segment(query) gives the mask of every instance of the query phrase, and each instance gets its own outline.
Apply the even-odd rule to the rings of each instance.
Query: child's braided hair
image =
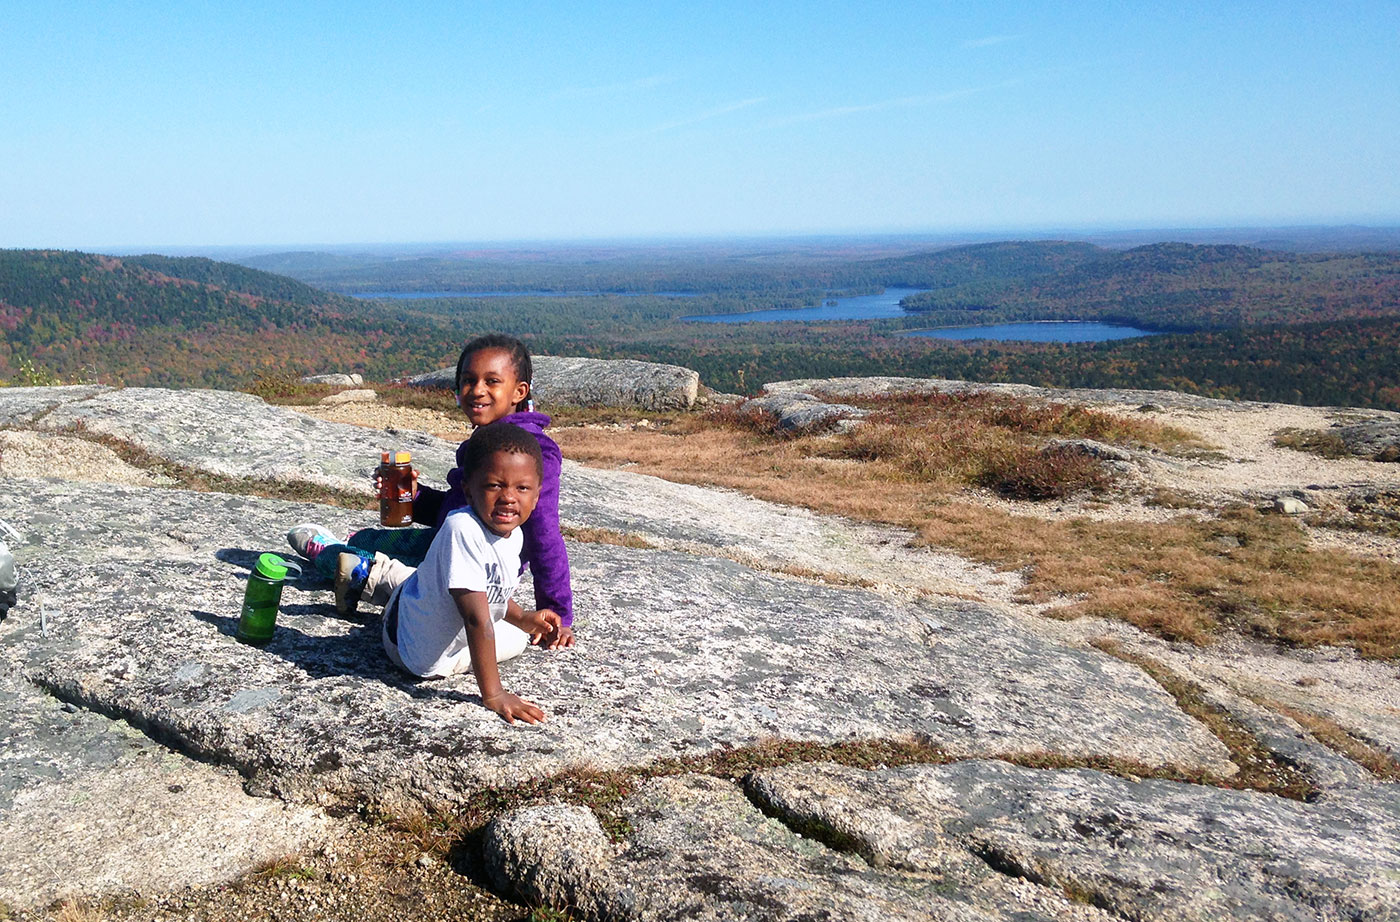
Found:
[[[532,363],[529,351],[523,342],[516,338],[505,334],[493,333],[480,336],[468,342],[460,353],[456,369],[455,390],[460,393],[462,373],[471,355],[481,351],[498,349],[507,352],[518,379],[532,387]],[[526,397],[516,404],[516,412],[523,412],[529,409],[530,393],[528,390]]]

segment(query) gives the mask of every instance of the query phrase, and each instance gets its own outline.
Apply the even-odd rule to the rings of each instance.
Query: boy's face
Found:
[[[541,479],[534,459],[526,453],[500,451],[487,456],[467,480],[465,485],[472,507],[486,527],[496,534],[506,537],[529,518],[538,501]]]
[[[494,422],[515,411],[515,406],[529,394],[529,383],[520,381],[510,353],[503,349],[483,349],[471,354],[461,372],[458,389],[458,402],[474,427]]]

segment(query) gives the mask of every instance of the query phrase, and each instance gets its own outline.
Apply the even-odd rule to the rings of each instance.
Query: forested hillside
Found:
[[[24,369],[31,375],[152,385],[237,385],[264,371],[294,370],[311,364],[351,362],[364,368],[372,364],[362,356],[368,345],[380,345],[389,355],[413,338],[412,355],[419,356],[430,340],[419,323],[395,322],[393,316],[350,298],[324,293],[292,279],[208,259],[149,256],[119,258],[69,251],[0,250],[0,378],[12,379]]]
[[[1069,386],[1169,388],[1213,396],[1400,409],[1400,300],[1395,296],[1396,254],[1293,256],[1237,247],[1152,246],[1118,253],[1082,244],[1007,243],[951,248],[933,253],[822,263],[824,276],[855,288],[891,284],[943,286],[929,297],[963,296],[978,284],[1023,299],[1023,306],[961,310],[961,319],[1020,318],[1054,308],[1075,319],[1097,316],[1171,328],[1162,318],[1212,317],[1211,328],[1102,344],[955,342],[900,335],[938,314],[865,322],[706,324],[683,322],[682,316],[809,305],[823,296],[800,260],[777,260],[766,287],[710,288],[685,298],[648,294],[364,301],[328,294],[282,276],[211,260],[145,256],[121,258],[52,251],[0,251],[0,381],[89,380],[136,385],[246,387],[261,375],[339,370],[380,380],[450,364],[463,340],[491,329],[515,333],[539,353],[656,360],[694,367],[716,389],[751,392],[765,381],[808,376],[891,374]],[[577,271],[562,263],[536,277],[517,267],[528,288],[543,290],[552,272]],[[699,261],[683,270],[712,283],[727,273]],[[605,260],[610,278],[625,279],[624,260]],[[1113,313],[1132,303],[1153,321]],[[1219,304],[1244,304],[1249,309],[1224,314]],[[759,278],[760,267],[750,264],[743,271]]]
[[[998,322],[1004,319],[1031,320],[1093,319],[1134,324],[1160,330],[1190,330],[1264,324],[1310,323],[1400,314],[1400,255],[1393,253],[1328,254],[1283,253],[1238,246],[1161,243],[1120,252],[1103,251],[1098,256],[1034,278],[987,277],[907,298],[904,308],[925,314],[924,322],[934,326]]]

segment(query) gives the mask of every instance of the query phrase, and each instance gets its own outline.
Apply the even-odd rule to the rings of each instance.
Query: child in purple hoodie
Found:
[[[543,473],[538,502],[533,513],[523,525],[522,564],[529,568],[534,583],[536,608],[559,614],[561,626],[548,636],[532,637],[532,642],[551,649],[573,645],[573,615],[569,565],[558,517],[559,484],[562,456],[558,445],[543,432],[551,417],[530,409],[532,366],[528,349],[517,338],[491,333],[468,342],[459,356],[456,374],[457,402],[475,428],[501,420],[526,430],[538,441],[543,457]],[[462,481],[462,467],[467,446],[465,440],[457,450],[457,466],[448,475],[448,491],[416,487],[412,520],[429,528],[390,529],[374,528],[358,531],[342,545],[324,528],[310,523],[294,527],[287,536],[292,547],[326,576],[335,578],[336,610],[349,614],[361,598],[383,606],[395,587],[403,583],[421,561],[447,514],[468,504]]]

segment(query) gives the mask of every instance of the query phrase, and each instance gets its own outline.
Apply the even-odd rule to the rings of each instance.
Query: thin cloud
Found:
[[[988,47],[1021,39],[1022,34],[999,34],[968,40],[963,42],[961,47],[968,49],[972,49]]]
[[[656,134],[714,119],[742,109],[750,107],[767,101],[767,97],[754,97],[735,102],[703,112],[693,116],[668,122],[662,124],[638,133],[631,137],[638,137]]]
[[[587,87],[567,87],[554,94],[555,99],[569,99],[626,94],[674,82],[676,78],[672,75],[656,74],[630,81]]]
[[[930,106],[990,91],[1021,84],[1022,78],[1012,78],[995,84],[933,94],[898,97],[869,103],[836,107],[779,119],[773,124],[783,125],[837,118],[863,113],[900,108],[917,108]]]

